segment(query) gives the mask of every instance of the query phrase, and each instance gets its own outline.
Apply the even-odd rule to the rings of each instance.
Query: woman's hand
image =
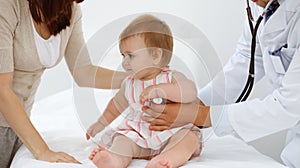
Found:
[[[82,164],[73,157],[63,152],[54,152],[48,149],[49,150],[47,150],[37,157],[38,160],[41,160],[51,162],[56,162],[71,163]]]
[[[147,116],[143,116],[143,120],[150,123],[150,125],[149,129],[151,130],[160,131],[165,130],[170,128],[182,126],[188,123],[192,123],[197,126],[200,126],[207,127],[211,126],[209,112],[209,107],[204,106],[202,102],[198,100],[192,103],[175,103],[163,105],[159,105],[152,103],[151,103],[149,107],[145,106],[144,106],[142,110],[147,114],[149,114]]]

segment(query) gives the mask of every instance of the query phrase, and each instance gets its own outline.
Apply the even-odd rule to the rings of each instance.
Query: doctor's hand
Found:
[[[166,97],[163,90],[159,88],[161,84],[156,84],[158,85],[152,85],[145,88],[140,95],[139,99],[141,104],[145,104],[145,102],[151,100],[149,99],[158,98],[164,98]]]
[[[198,100],[192,103],[186,103],[182,104],[178,103],[174,103],[162,105],[151,103],[149,107],[148,106],[144,106],[142,110],[148,115],[143,116],[143,120],[150,123],[150,125],[149,129],[151,130],[160,131],[176,127],[182,126],[188,123],[192,123],[197,126],[208,127],[212,126],[211,125],[210,117],[209,113],[210,107],[206,106],[204,106],[202,102]]]
[[[56,152],[52,151],[49,149],[48,149],[36,157],[36,159],[44,161],[53,162],[60,163],[58,162],[67,163],[71,163],[82,164],[73,157],[63,152]]]

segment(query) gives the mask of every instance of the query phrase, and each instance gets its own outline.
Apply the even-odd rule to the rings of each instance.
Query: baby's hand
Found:
[[[140,101],[143,106],[146,101],[149,101],[154,98],[159,98],[157,97],[163,98],[165,97],[163,91],[163,90],[156,86],[159,86],[157,85],[151,85],[153,86],[148,86],[148,87],[144,89],[139,98],[140,98]]]
[[[105,127],[106,126],[99,121],[96,122],[90,126],[88,130],[87,129],[86,138],[88,141],[90,138],[91,137],[95,137],[96,135],[97,134],[102,131]]]

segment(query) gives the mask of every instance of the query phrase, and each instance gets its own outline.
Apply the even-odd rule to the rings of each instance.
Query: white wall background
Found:
[[[227,60],[232,54],[235,48],[235,44],[241,32],[243,23],[245,16],[245,2],[241,0],[224,1],[220,0],[215,1],[195,0],[140,0],[121,0],[99,1],[86,0],[82,3],[83,19],[83,25],[86,41],[87,41],[100,29],[112,21],[121,17],[137,13],[146,12],[154,12],[165,13],[177,16],[191,23],[204,33],[216,51],[221,60],[222,64],[225,64]],[[72,79],[68,72],[64,60],[56,67],[46,71],[42,79],[42,82],[37,95],[37,100],[58,92],[72,87]],[[279,133],[250,143],[263,153],[270,156],[279,161],[279,154],[282,149],[285,137],[285,131]],[[256,96],[262,96],[265,94],[263,89],[265,82],[261,82],[255,89],[253,95]]]

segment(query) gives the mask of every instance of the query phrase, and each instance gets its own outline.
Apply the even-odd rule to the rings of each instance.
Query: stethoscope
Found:
[[[263,12],[259,17],[256,24],[255,23],[255,28],[253,24],[254,19],[253,19],[249,2],[249,0],[247,0],[247,6],[246,11],[247,9],[247,15],[250,29],[251,35],[252,33],[251,49],[250,54],[251,52],[250,64],[249,68],[249,72],[246,84],[242,92],[236,101],[236,103],[240,102],[245,101],[248,97],[249,96],[254,84],[255,70],[255,57],[256,41],[256,37],[258,29],[259,26],[265,14],[265,9]],[[266,10],[269,6],[269,5],[275,0],[270,1],[265,8]]]
[[[251,45],[251,49],[250,51],[251,55],[250,61],[249,72],[246,84],[242,92],[236,101],[236,103],[238,103],[244,101],[248,98],[250,94],[254,84],[255,70],[255,58],[256,40],[257,32],[260,24],[265,14],[265,9],[263,12],[259,17],[254,27],[253,23],[254,19],[253,19],[249,2],[249,0],[247,0],[247,9],[246,7],[248,21],[249,23],[250,31],[252,35]],[[164,99],[160,98],[155,98],[150,101],[156,104],[165,104],[168,102]],[[273,0],[269,2],[265,8],[266,10],[269,6],[269,5],[275,0]]]

